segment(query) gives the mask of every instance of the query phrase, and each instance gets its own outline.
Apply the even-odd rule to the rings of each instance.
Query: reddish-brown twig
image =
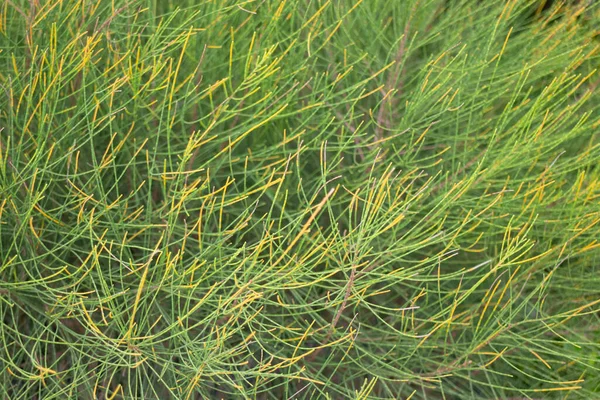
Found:
[[[343,300],[331,323],[324,341],[320,347],[308,356],[306,357],[306,361],[310,361],[314,360],[317,356],[326,346],[329,342],[337,324],[339,320],[347,305],[347,303],[352,292],[353,284],[354,286],[356,269],[354,266],[351,271],[350,276],[346,285],[346,288]]]
[[[405,69],[402,67],[405,56],[407,38],[410,32],[411,19],[419,2],[418,0],[412,8],[411,12],[405,26],[395,59],[395,67],[392,74],[390,73],[386,82],[385,86],[388,90],[396,84],[396,89],[395,93],[387,92],[381,104],[378,113],[375,134],[375,142],[381,141],[384,127],[389,129],[391,125],[392,119],[391,115],[386,118],[385,113],[388,103],[400,96],[402,92],[404,81],[403,77]],[[390,105],[393,110],[395,101],[394,101]]]

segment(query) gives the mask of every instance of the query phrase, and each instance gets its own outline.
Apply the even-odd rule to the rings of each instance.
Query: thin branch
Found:
[[[352,290],[355,280],[356,267],[353,267],[349,278],[347,283],[343,301],[340,307],[332,320],[330,327],[326,336],[320,348],[319,348],[308,356],[305,359],[310,362],[315,359],[317,356],[329,342],[337,324],[347,305],[348,300],[352,292]]]
[[[15,10],[16,11],[22,16],[26,19],[27,19],[27,15],[16,5],[11,1],[13,0],[6,0]]]
[[[102,32],[102,31],[110,25],[114,18],[115,18],[132,4],[135,2],[133,1],[129,1],[131,2],[128,2],[118,9],[114,11],[112,15],[97,29],[95,27],[94,32],[94,34]]]
[[[396,96],[400,96],[402,92],[404,83],[404,73],[405,69],[401,68],[405,57],[406,43],[410,31],[411,23],[411,18],[415,11],[419,1],[416,1],[412,8],[410,15],[406,24],[404,30],[395,59],[395,64],[394,72],[389,75],[384,87],[391,88],[397,81]],[[390,128],[392,117],[391,115],[385,118],[385,110],[388,102],[392,101],[394,96],[391,92],[388,92],[381,103],[378,114],[375,135],[375,140],[376,142],[382,139],[383,127]],[[394,102],[392,102],[391,104],[393,109]]]

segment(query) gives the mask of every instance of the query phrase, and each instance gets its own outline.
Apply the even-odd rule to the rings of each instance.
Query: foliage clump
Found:
[[[600,394],[600,161],[598,65],[600,7],[592,1],[347,0],[4,0],[0,11],[0,398],[49,399],[369,398],[396,399],[597,398]]]

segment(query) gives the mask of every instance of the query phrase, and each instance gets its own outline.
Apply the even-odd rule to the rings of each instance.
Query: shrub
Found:
[[[6,0],[0,8],[0,314],[0,397],[14,399],[400,398],[404,399],[593,398],[600,396],[600,269],[600,160],[598,66],[600,8],[593,2],[434,0],[177,0]]]

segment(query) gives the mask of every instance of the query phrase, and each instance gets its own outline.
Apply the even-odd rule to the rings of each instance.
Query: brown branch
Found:
[[[27,15],[15,4],[10,0],[7,0],[7,3],[11,5],[18,13],[26,19],[27,19]]]
[[[389,88],[392,84],[400,79],[396,93],[397,95],[401,94],[403,86],[403,80],[400,76],[401,72],[400,67],[401,61],[404,57],[407,33],[411,23],[407,23],[403,37],[400,43],[398,52],[395,58],[396,67],[393,74],[390,74],[386,82],[385,86]],[[389,121],[391,120],[391,116],[386,119],[384,114],[386,106],[393,96],[392,93],[388,92],[381,103],[377,118],[375,134],[375,141],[378,141],[382,139],[382,134],[384,123],[388,129],[389,127]]]
[[[197,69],[196,76],[196,85],[195,90],[198,95],[200,92],[200,85],[203,79],[203,76],[201,67],[203,63],[207,48],[207,44],[205,44],[198,63],[196,69]],[[198,133],[201,129],[200,122],[200,108],[199,101],[196,101],[196,105],[194,108],[194,120],[199,124],[197,125]],[[194,151],[188,162],[186,167],[186,171],[191,171],[195,160],[200,149],[198,146]],[[186,185],[190,174],[186,174],[185,183]]]
[[[453,174],[454,176],[458,176],[465,172],[468,169],[475,163],[486,153],[488,149],[486,148],[479,153],[465,164],[460,170]],[[438,184],[431,190],[431,194],[435,194],[436,193],[440,190],[446,187],[449,182],[448,180],[444,180]]]
[[[586,91],[580,95],[576,97],[575,102],[576,103],[580,101],[583,97],[589,93],[593,93],[597,88],[600,83],[600,77],[597,79],[592,83],[591,83]]]
[[[112,15],[97,29],[95,27],[94,32],[94,34],[102,32],[104,29],[108,27],[113,20],[115,18],[132,4],[134,3],[134,1],[130,1],[125,4],[121,7],[114,11]],[[98,20],[96,23],[96,27],[98,25],[97,24]]]
[[[379,266],[379,263],[375,262],[374,261],[371,265],[364,269],[360,271],[359,272],[356,276],[356,280],[360,279],[363,275],[365,275],[376,267]]]
[[[397,54],[396,52],[394,73],[389,74],[385,87],[390,88],[395,84],[397,85],[396,94],[398,97],[402,93],[404,82],[404,75],[405,69],[401,68],[403,59],[405,58],[406,43],[410,30],[412,17],[420,0],[417,0],[413,6],[404,29],[403,35],[399,45]],[[377,118],[375,136],[375,143],[381,140],[384,126],[389,129],[391,124],[392,116],[385,118],[385,110],[388,102],[392,101],[394,96],[391,92],[388,92],[381,103]],[[391,105],[393,109],[395,102],[392,102]]]
[[[355,276],[355,267],[353,267],[348,281],[346,287],[344,298],[342,303],[332,322],[330,330],[331,332],[335,328],[345,308],[346,308],[347,302],[351,294],[354,282]]]
[[[339,119],[344,125],[352,134],[356,133],[357,128],[350,124],[340,112],[334,108],[335,107],[325,100],[324,102],[327,107],[331,109],[334,113],[337,119]],[[358,147],[356,148],[361,162],[364,161],[365,157],[364,153],[361,147],[360,148],[361,142],[358,137],[354,137],[354,142]],[[311,90],[313,90],[312,86],[309,84],[310,80],[305,84]]]
[[[353,266],[350,276],[346,285],[346,288],[344,298],[340,307],[332,320],[331,324],[322,346],[312,353],[306,357],[306,361],[310,362],[315,359],[317,355],[322,351],[329,342],[337,324],[339,320],[347,305],[348,300],[352,292],[352,288],[355,281],[355,276],[356,268]]]
[[[439,368],[435,371],[428,373],[418,375],[421,378],[434,378],[439,376],[444,375],[450,372],[467,367],[472,364],[472,360],[467,360],[459,365],[456,359],[453,363],[448,366]]]

